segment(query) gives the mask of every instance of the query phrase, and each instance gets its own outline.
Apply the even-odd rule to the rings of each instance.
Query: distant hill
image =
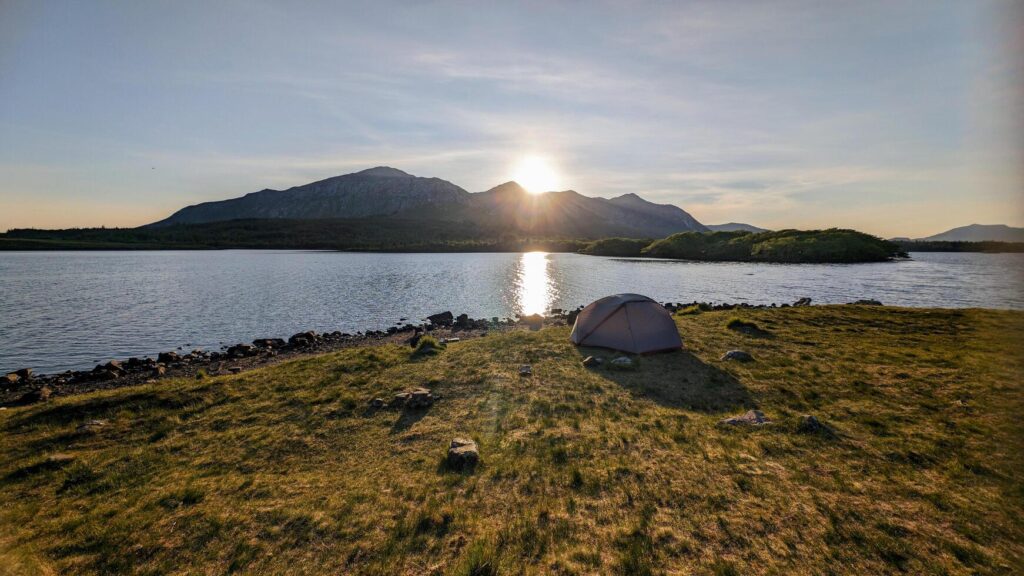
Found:
[[[167,226],[175,224],[195,224],[244,219],[317,219],[344,218],[349,219],[396,214],[415,208],[432,205],[457,205],[468,201],[470,194],[460,187],[441,179],[416,177],[394,168],[378,167],[351,174],[334,177],[281,191],[267,189],[229,200],[207,202],[184,208],[150,226]]]
[[[704,225],[711,231],[722,231],[726,232],[741,231],[757,233],[769,231],[770,230],[743,223],[729,222],[731,223]]]
[[[450,182],[436,178],[421,178],[390,167],[378,167],[279,191],[267,189],[238,198],[204,203],[184,208],[149,227],[162,227],[185,224],[203,224],[236,220],[321,220],[394,219],[404,221],[447,223],[456,231],[462,228],[484,229],[495,234],[590,239],[611,236],[657,237],[684,231],[704,231],[708,230],[689,214],[677,206],[649,202],[632,193],[611,199],[588,197],[571,190],[532,195],[514,182],[508,182],[481,193],[471,193]]]
[[[956,228],[928,237],[917,239],[923,241],[977,242],[1024,242],[1024,228],[1012,227],[1005,225],[991,225],[974,224]]]

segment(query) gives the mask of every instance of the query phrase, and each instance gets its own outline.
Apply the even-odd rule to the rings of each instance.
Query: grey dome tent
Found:
[[[683,345],[677,327],[669,312],[654,300],[638,294],[618,294],[596,300],[581,310],[576,319],[570,338],[575,345],[602,347],[636,354],[679,349]]]

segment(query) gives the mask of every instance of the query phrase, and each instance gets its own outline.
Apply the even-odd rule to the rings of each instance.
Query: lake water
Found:
[[[447,310],[477,318],[506,317],[580,305],[609,294],[634,291],[661,301],[746,302],[756,304],[792,302],[805,295],[817,303],[843,303],[870,297],[894,306],[1024,308],[1024,254],[915,253],[910,261],[851,265],[795,265],[687,262],[593,257],[563,253],[395,254],[282,251],[157,251],[147,252],[0,252],[0,373],[28,366],[42,373],[85,368],[113,358],[152,355],[186,345],[210,350],[259,337],[285,337],[302,330],[353,332],[390,327],[403,317],[415,322],[429,314]]]

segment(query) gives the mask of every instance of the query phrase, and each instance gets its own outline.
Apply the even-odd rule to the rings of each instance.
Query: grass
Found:
[[[448,344],[443,354],[416,357],[407,345],[355,349],[299,360],[236,375],[180,380],[71,397],[0,412],[0,573],[21,574],[338,574],[1013,574],[1024,566],[1024,419],[1020,418],[1024,369],[1024,313],[815,305],[803,308],[716,312],[677,317],[686,352],[647,356],[635,372],[581,367],[582,357],[608,352],[576,348],[567,342],[568,328],[522,331]],[[368,400],[422,385],[442,396],[427,412],[367,411]],[[482,464],[472,473],[450,471],[439,465],[452,436],[473,437],[480,445]],[[762,409],[774,424],[751,429],[718,427],[717,420],[750,408]],[[835,437],[795,433],[800,414],[813,414],[837,432]],[[725,327],[731,315],[772,332],[773,338],[757,338]],[[743,348],[759,359],[747,365],[716,360],[728,348]],[[77,427],[90,418],[108,422],[91,432]],[[530,379],[517,376],[522,362],[534,367]]]

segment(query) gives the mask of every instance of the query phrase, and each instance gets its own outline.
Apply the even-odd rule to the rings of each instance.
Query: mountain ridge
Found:
[[[224,200],[206,202],[182,208],[165,219],[143,226],[149,228],[185,224],[202,224],[235,220],[396,218],[458,223],[469,221],[500,234],[524,234],[560,237],[595,238],[609,236],[663,236],[680,231],[707,231],[705,227],[682,208],[669,204],[654,204],[631,192],[612,199],[585,196],[573,190],[531,194],[514,181],[505,182],[482,192],[470,192],[446,180],[416,176],[386,165],[328,178],[282,190],[267,189]]]
[[[1024,228],[1018,227],[1013,227],[1003,224],[994,224],[990,225],[980,224],[971,224],[965,226],[957,227],[935,235],[916,239],[920,241],[940,241],[981,242],[985,241],[996,242],[1024,242]]]

